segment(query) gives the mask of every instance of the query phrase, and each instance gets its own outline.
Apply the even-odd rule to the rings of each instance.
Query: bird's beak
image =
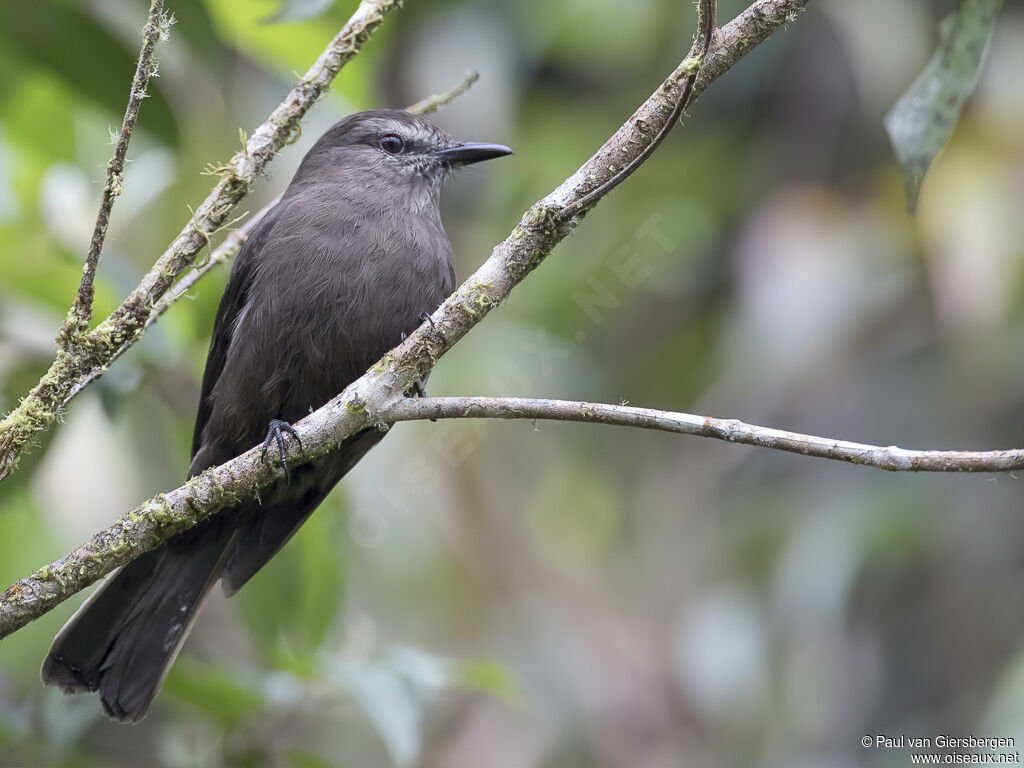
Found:
[[[512,154],[513,150],[506,146],[498,144],[478,142],[463,142],[436,152],[435,156],[446,163],[466,165]]]

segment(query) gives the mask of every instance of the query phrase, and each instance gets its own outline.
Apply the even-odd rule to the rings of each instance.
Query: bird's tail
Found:
[[[145,554],[120,569],[90,597],[59,632],[41,669],[44,684],[61,687],[65,694],[98,690],[105,713],[119,721],[138,721],[145,714],[191,628],[203,598],[220,575],[235,538],[231,531],[220,532],[202,525],[170,540],[165,546]]]

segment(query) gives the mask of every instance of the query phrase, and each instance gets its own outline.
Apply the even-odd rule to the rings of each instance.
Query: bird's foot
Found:
[[[417,379],[413,384],[412,389],[416,397],[424,398],[427,397],[427,393],[425,389],[424,379]],[[429,421],[436,423],[437,419],[435,418],[430,418]]]
[[[429,312],[423,311],[416,317],[422,322],[430,323],[431,331],[437,332],[437,327]],[[404,331],[400,335],[403,342],[407,339],[407,335]],[[439,334],[443,337],[443,334]]]
[[[432,331],[437,333],[443,341],[447,342],[443,331],[439,330],[431,316],[428,312],[424,311],[419,314],[418,317],[421,321],[429,323]]]
[[[277,419],[272,419],[269,424],[267,434],[262,446],[261,459],[266,460],[268,450],[272,441],[276,441],[280,460],[285,472],[286,480],[290,482],[290,471],[287,460],[284,435],[286,433],[292,436],[296,441],[300,450],[302,449],[301,439],[290,423]]]
[[[411,388],[411,393],[407,393],[407,396],[416,396],[422,398],[427,397],[423,379],[417,379],[413,384]],[[421,321],[429,323],[432,331],[436,331],[436,326],[432,318],[428,312],[424,311],[417,316]],[[404,342],[407,337],[405,332],[401,332],[401,340]],[[431,418],[430,422],[436,422],[437,418]]]
[[[417,379],[413,384],[409,392],[405,393],[408,397],[413,395],[420,397],[427,397],[423,379]],[[400,335],[403,343],[407,337],[404,331]]]

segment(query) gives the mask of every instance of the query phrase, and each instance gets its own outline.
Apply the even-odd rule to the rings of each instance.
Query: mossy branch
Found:
[[[106,167],[106,177],[97,216],[77,294],[59,337],[62,346],[73,347],[78,339],[87,331],[91,320],[94,295],[94,278],[106,235],[114,201],[122,192],[124,167],[128,148],[142,103],[145,98],[150,78],[156,74],[157,64],[153,55],[157,41],[167,36],[174,17],[163,13],[163,0],[152,0],[146,23],[142,32],[142,43],[125,113],[112,156]]]
[[[558,215],[589,192],[600,187],[647,148],[676,111],[676,99],[691,98],[693,78],[701,77],[701,64],[718,56],[731,58],[730,66],[753,46],[735,44],[738,37],[763,41],[778,27],[761,23],[784,7],[791,13],[803,8],[809,0],[758,0],[718,33],[708,49],[703,35],[699,33],[689,56],[596,153],[555,190],[530,208],[509,236],[493,250],[489,258],[417,330],[335,398],[296,424],[303,445],[289,459],[301,463],[336,449],[346,438],[367,427],[386,426],[385,413],[402,400],[406,391],[514,289],[578,223],[597,200],[567,219]],[[146,502],[74,552],[12,585],[0,598],[0,637],[6,636],[121,565],[239,499],[250,498],[284,474],[277,461],[261,461],[258,446],[238,457],[208,470],[174,490]],[[702,19],[714,19],[715,0],[701,0]]]
[[[59,343],[55,360],[37,384],[0,423],[0,482],[15,469],[19,455],[26,450],[34,435],[50,427],[62,406],[83,380],[97,378],[120,352],[140,337],[155,306],[176,280],[194,261],[211,236],[229,221],[229,214],[280,150],[293,138],[303,117],[325,92],[340,69],[356,55],[387,14],[400,6],[402,0],[362,0],[356,11],[269,117],[246,139],[243,149],[219,170],[220,181],[194,212],[187,224],[119,307],[90,332],[86,325],[76,329],[76,343],[71,347]]]

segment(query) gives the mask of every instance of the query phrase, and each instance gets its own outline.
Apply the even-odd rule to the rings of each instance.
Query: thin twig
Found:
[[[434,113],[467,91],[479,78],[479,74],[475,71],[469,71],[465,76],[462,82],[442,93],[428,97],[406,108],[410,113],[424,115]]]
[[[294,449],[288,460],[302,463],[337,449],[346,438],[365,428],[387,425],[377,415],[391,407],[447,350],[473,328],[521,282],[573,228],[555,219],[554,214],[614,174],[602,160],[610,149],[618,148],[624,164],[656,134],[672,111],[671,94],[680,95],[678,87],[659,88],[594,156],[553,192],[530,208],[508,238],[496,247],[485,263],[422,326],[334,399],[295,424],[302,446]],[[68,555],[12,585],[0,598],[0,637],[6,636],[120,566],[225,507],[251,497],[284,474],[278,463],[262,461],[258,446],[240,456],[200,474],[174,490],[151,499]],[[756,0],[739,18],[729,37],[721,38],[708,54],[741,57],[750,47],[734,45],[733,35],[758,35],[765,40],[772,30],[757,26],[763,12],[774,7],[802,8],[808,0]],[[641,119],[651,130],[637,134],[632,127]],[[675,84],[680,80],[678,67],[670,76]]]
[[[153,54],[157,41],[166,35],[173,18],[163,16],[163,0],[152,0],[146,23],[142,32],[142,43],[120,132],[117,137],[113,154],[107,165],[105,184],[78,291],[60,336],[61,343],[68,346],[75,337],[85,333],[91,320],[94,295],[94,279],[107,231],[111,212],[115,198],[122,193],[124,166],[129,145],[142,103],[145,97],[150,78],[156,73],[156,64]]]
[[[657,148],[675,125],[689,101],[698,74],[708,53],[715,27],[717,6],[716,1],[700,0],[697,4],[698,18],[698,31],[696,39],[689,55],[676,71],[677,77],[669,79],[662,87],[667,90],[674,87],[680,93],[670,95],[671,110],[669,114],[651,140],[647,141],[641,151],[616,168],[614,155],[609,156],[614,175],[588,190],[558,212],[558,217],[567,220],[577,215],[616,187],[632,174]],[[643,122],[639,121],[635,128],[643,131]]]
[[[391,405],[378,416],[385,423],[414,420],[477,418],[516,419],[536,419],[598,423],[657,430],[709,438],[839,461],[891,471],[928,472],[1006,472],[1024,469],[1024,450],[1018,449],[988,451],[910,450],[897,447],[870,445],[792,432],[745,423],[734,419],[723,419],[683,413],[620,405],[546,399],[481,397],[435,397],[431,398],[407,398]]]

